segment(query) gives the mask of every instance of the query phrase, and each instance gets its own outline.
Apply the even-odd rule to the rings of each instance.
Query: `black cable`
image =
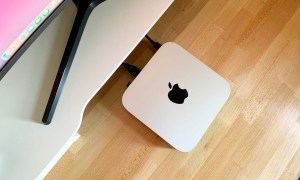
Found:
[[[151,44],[152,44],[154,48],[158,50],[162,45],[158,42],[156,42],[149,37],[148,35],[144,36],[148,39],[146,40],[149,40]]]
[[[122,64],[128,72],[132,75],[136,77],[141,71],[142,70],[137,67],[133,65],[126,63],[122,63]]]
[[[138,75],[141,71],[142,70],[137,67],[133,65],[126,63],[122,63],[122,64],[129,73],[135,77],[138,76]],[[162,45],[160,43],[153,41],[148,35],[144,36],[148,39],[155,49],[159,49]],[[131,82],[130,81],[127,85],[127,87],[129,86]]]

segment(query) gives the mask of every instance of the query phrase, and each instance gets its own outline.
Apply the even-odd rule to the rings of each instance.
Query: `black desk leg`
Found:
[[[73,0],[77,7],[77,12],[73,26],[66,46],[55,80],[44,114],[42,121],[46,126],[51,123],[52,119],[64,85],[71,66],[77,49],[84,29],[89,16],[95,7],[106,0]]]

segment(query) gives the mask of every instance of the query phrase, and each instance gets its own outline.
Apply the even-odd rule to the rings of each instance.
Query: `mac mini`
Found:
[[[128,111],[172,146],[182,152],[187,152],[192,150],[198,143],[229,97],[231,89],[227,81],[203,63],[177,44],[169,42],[163,45],[152,58],[136,78],[130,85],[123,95],[122,102],[126,110]]]

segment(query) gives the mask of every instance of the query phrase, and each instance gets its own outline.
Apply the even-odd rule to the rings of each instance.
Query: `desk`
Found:
[[[108,0],[97,7],[92,13],[88,21],[59,101],[51,123],[48,127],[40,123],[55,76],[70,30],[76,9],[74,5],[67,7],[63,12],[41,35],[24,54],[15,65],[2,80],[0,86],[0,179],[27,179],[42,178],[46,175],[74,141],[82,120],[84,110],[89,101],[104,84],[135,47],[169,6],[173,0],[128,0],[124,1],[116,0]]]

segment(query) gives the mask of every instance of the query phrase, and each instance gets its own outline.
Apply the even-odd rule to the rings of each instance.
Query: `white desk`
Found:
[[[42,178],[46,175],[74,141],[82,120],[82,116],[87,103],[104,84],[169,6],[173,0],[108,0],[97,7],[92,13],[88,21],[63,90],[52,123],[47,126],[40,123],[51,88],[69,33],[75,13],[75,6],[69,6],[63,12],[41,35],[24,54],[0,83],[0,179],[27,179]]]

